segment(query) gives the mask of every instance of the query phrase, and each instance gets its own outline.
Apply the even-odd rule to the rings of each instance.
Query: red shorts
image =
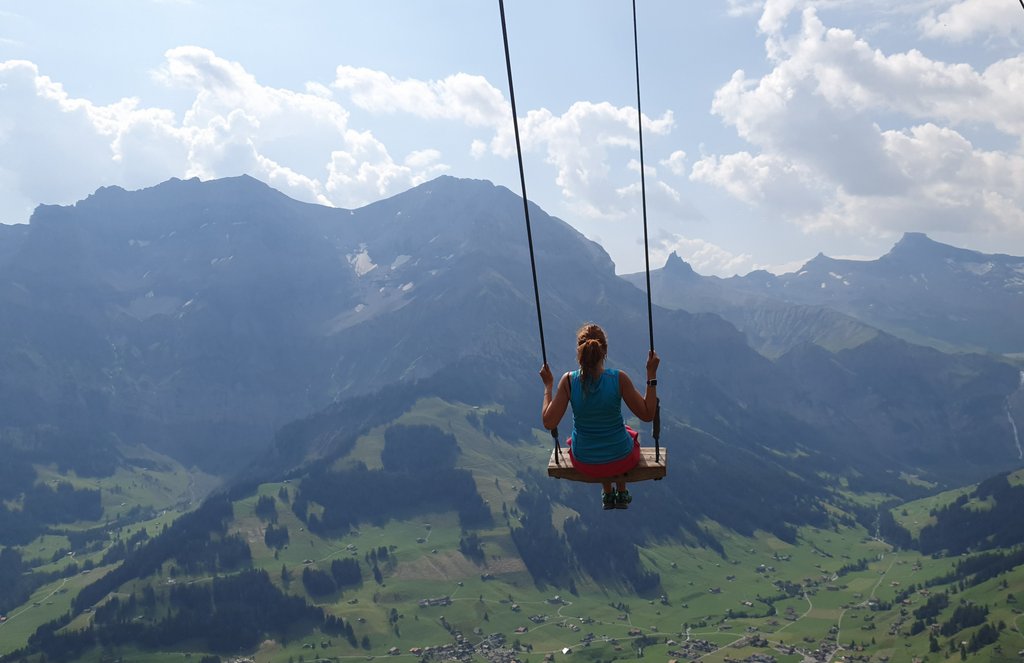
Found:
[[[569,457],[574,468],[584,475],[594,478],[608,478],[623,474],[627,472],[637,465],[641,456],[641,449],[637,432],[626,425],[626,431],[633,439],[634,443],[632,451],[625,458],[607,463],[595,464],[590,464],[579,461],[573,456],[571,447],[572,443],[571,437],[567,440]]]

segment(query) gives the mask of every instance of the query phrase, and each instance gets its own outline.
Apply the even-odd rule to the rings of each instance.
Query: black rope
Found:
[[[654,352],[653,311],[651,288],[648,231],[643,141],[638,40],[636,5],[636,0],[632,0],[635,67],[636,77],[638,128],[640,165],[642,208],[644,239],[645,267],[647,294],[647,301],[650,347],[650,351]],[[660,463],[660,399],[657,399],[653,428],[653,435],[655,442],[655,461]]]
[[[503,0],[499,0],[499,4],[505,57],[516,146],[524,212],[527,234],[539,332],[543,364],[547,363],[540,298],[531,226],[523,160],[514,90],[513,78],[507,32],[504,4]],[[561,465],[561,450],[557,426],[549,430],[554,440],[556,464]]]
[[[1020,3],[1022,7],[1023,10],[1024,8],[1024,0],[1019,0]]]
[[[650,350],[654,351],[653,319],[651,293],[650,270],[650,263],[648,245],[648,232],[645,177],[642,120],[639,60],[636,9],[636,0],[632,1],[633,16],[633,27],[635,66],[636,77],[637,107],[639,146],[642,207],[645,257],[645,265],[649,330]]]

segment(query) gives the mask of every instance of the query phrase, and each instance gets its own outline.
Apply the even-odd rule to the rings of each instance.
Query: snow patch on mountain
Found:
[[[964,270],[969,272],[978,276],[983,276],[991,272],[995,266],[993,262],[987,262],[983,263],[962,263],[961,266]]]
[[[357,276],[361,277],[378,267],[371,259],[369,255],[368,250],[365,244],[360,244],[358,253],[350,254],[346,255],[346,259],[353,268]]]

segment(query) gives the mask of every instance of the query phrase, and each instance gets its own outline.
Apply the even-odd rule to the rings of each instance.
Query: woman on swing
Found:
[[[603,330],[597,324],[587,323],[577,331],[577,361],[580,368],[562,376],[553,395],[553,373],[545,362],[539,374],[544,384],[542,419],[545,428],[555,429],[571,403],[573,414],[573,431],[568,443],[570,460],[577,471],[590,477],[602,479],[602,504],[604,509],[627,509],[632,498],[623,480],[617,480],[613,490],[612,478],[627,472],[639,462],[641,451],[637,433],[624,424],[621,407],[623,401],[633,414],[644,422],[652,422],[657,408],[656,375],[660,360],[654,350],[650,351],[646,364],[647,378],[645,394],[641,396],[626,373],[615,369],[606,369],[607,339]]]

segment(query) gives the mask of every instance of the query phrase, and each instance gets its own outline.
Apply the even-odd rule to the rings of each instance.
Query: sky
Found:
[[[986,252],[1024,256],[1024,5],[1011,0],[637,0],[641,101],[651,267],[658,268],[673,251],[703,274],[725,276],[758,270],[793,271],[815,254],[871,260],[887,252],[905,231],[924,232],[937,240]],[[300,200],[351,209],[399,193],[440,175],[484,179],[520,192],[497,0],[245,0],[0,0],[0,223],[26,223],[38,204],[72,204],[101,187],[147,188],[173,177],[210,179],[247,173]],[[622,274],[644,269],[632,7],[628,0],[507,0],[506,12],[529,199],[604,246]]]

